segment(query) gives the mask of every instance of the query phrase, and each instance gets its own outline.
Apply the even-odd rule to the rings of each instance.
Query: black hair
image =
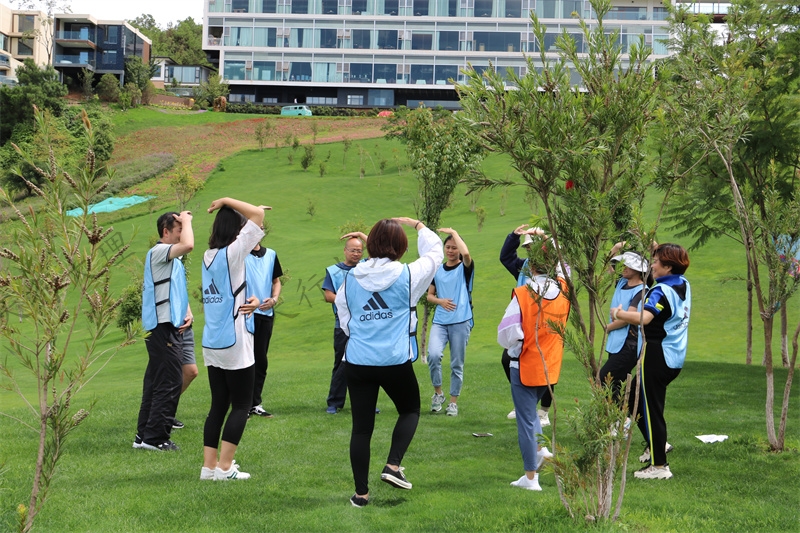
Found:
[[[245,218],[235,210],[227,206],[223,206],[218,212],[212,226],[208,244],[210,249],[218,249],[226,247],[235,241],[246,222]]]
[[[161,215],[157,220],[157,228],[159,239],[163,237],[164,230],[172,231],[173,228],[177,222],[174,216],[180,214],[176,212],[168,212]]]

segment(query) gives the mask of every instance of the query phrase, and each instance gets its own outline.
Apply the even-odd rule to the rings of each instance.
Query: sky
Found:
[[[202,23],[204,0],[65,0],[71,6],[71,12],[77,14],[89,14],[100,20],[130,20],[142,14],[151,14],[155,20],[162,28],[166,27],[168,22],[177,22],[191,16],[196,23]]]

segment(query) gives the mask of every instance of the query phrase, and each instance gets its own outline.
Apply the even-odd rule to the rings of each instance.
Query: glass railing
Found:
[[[1,55],[0,56],[0,67],[10,67],[10,61],[8,57]]]
[[[95,67],[95,60],[85,55],[56,55],[54,59],[54,66],[88,66]]]
[[[83,30],[79,31],[60,31],[56,32],[56,40],[79,40],[90,41],[94,42],[95,40],[94,36],[87,30]]]

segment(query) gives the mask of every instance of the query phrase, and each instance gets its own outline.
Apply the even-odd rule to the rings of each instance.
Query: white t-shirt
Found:
[[[228,370],[236,370],[246,368],[254,364],[253,341],[253,336],[246,328],[244,314],[239,314],[234,322],[236,341],[233,346],[222,349],[203,348],[203,355],[205,366],[212,366]],[[227,256],[232,292],[245,282],[245,259],[250,252],[263,237],[265,232],[249,219],[233,243],[227,247]],[[206,266],[210,264],[220,249],[211,249],[204,253],[203,260]],[[243,290],[235,297],[234,308],[237,309],[246,302],[247,291]]]

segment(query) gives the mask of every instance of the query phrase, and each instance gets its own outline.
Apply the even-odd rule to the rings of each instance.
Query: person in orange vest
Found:
[[[564,344],[561,334],[553,329],[552,323],[565,327],[570,308],[566,278],[556,254],[554,243],[545,236],[544,231],[537,229],[531,244],[535,258],[528,261],[529,276],[525,284],[513,290],[511,300],[498,327],[498,343],[507,350],[510,357],[511,391],[516,413],[519,446],[522,455],[525,474],[510,485],[529,490],[542,491],[538,478],[538,473],[545,458],[552,457],[551,453],[541,446],[537,437],[542,431],[537,408],[538,402],[552,384],[558,381],[561,368]],[[555,279],[549,276],[547,272],[555,272]]]

